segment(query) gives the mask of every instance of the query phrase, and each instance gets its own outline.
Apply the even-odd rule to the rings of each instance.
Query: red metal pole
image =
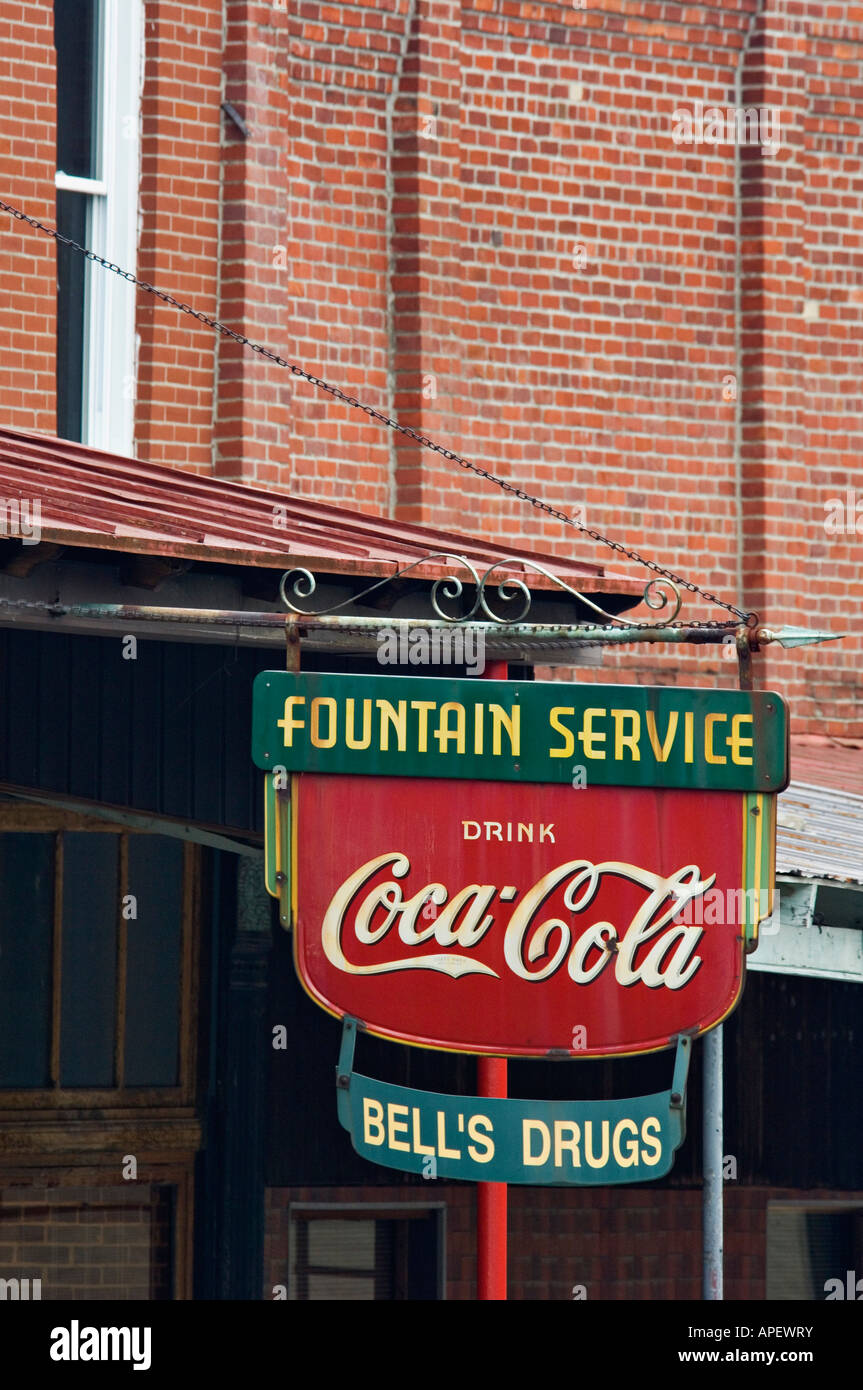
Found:
[[[507,1300],[507,1185],[503,1183],[479,1183],[477,1201],[478,1301]],[[507,1060],[499,1058],[478,1058],[478,1089],[480,1097],[507,1097]]]
[[[507,1185],[503,1183],[479,1183],[477,1195],[477,1285],[479,1301],[505,1301],[507,1297]],[[483,1058],[478,1058],[478,1095],[487,1098],[507,1098],[507,1060],[503,1058]],[[483,674],[488,679],[504,680],[508,678],[508,664],[503,660],[488,663]]]

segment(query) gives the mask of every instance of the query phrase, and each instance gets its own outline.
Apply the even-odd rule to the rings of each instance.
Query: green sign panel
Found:
[[[642,1097],[619,1100],[557,1102],[441,1095],[377,1081],[352,1071],[357,1021],[345,1018],[337,1081],[339,1118],[359,1155],[377,1164],[431,1178],[538,1185],[608,1185],[660,1179],[670,1171],[685,1132],[685,1086],[692,1040],[678,1037],[672,1090]]]
[[[530,682],[266,671],[254,680],[253,757],[259,769],[334,773],[550,783],[769,792],[782,790],[787,782],[787,713],[783,700],[775,693],[667,687]]]

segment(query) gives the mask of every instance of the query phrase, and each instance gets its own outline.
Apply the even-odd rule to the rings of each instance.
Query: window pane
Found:
[[[853,1212],[808,1211],[804,1208],[786,1207],[767,1207],[767,1265],[766,1296],[768,1300],[824,1300],[828,1280],[838,1278],[844,1283],[847,1269],[854,1266]]]
[[[85,280],[87,263],[82,255],[57,243],[57,349],[56,353],[57,435],[76,442],[82,439],[83,367],[84,341]],[[57,225],[60,233],[81,245],[86,245],[87,209],[88,200],[83,194],[57,191]]]
[[[358,1220],[318,1220],[309,1222],[308,1235],[308,1266],[338,1266],[343,1271],[355,1269],[373,1273],[375,1266],[375,1222]]]
[[[358,1277],[345,1277],[335,1273],[313,1274],[308,1275],[307,1293],[306,1297],[308,1301],[375,1301],[375,1280],[374,1275]]]
[[[295,1211],[292,1216],[291,1267],[290,1279],[291,1297],[298,1300],[435,1300],[439,1298],[440,1226],[436,1212],[411,1209],[409,1215],[355,1217]]]
[[[64,838],[61,1002],[61,1086],[66,1087],[109,1087],[114,1084],[115,992],[119,902],[118,835],[107,833],[66,832]]]
[[[160,836],[130,835],[129,844],[128,893],[134,896],[136,916],[126,922],[127,945],[125,1082],[126,1086],[178,1085],[178,1066],[183,876],[183,846],[179,841]]]
[[[0,1086],[12,1088],[44,1087],[50,1083],[50,1045],[54,879],[54,836],[49,834],[11,832],[0,834],[0,1029]]]
[[[97,92],[95,74],[97,0],[54,0],[54,38],[57,62],[57,168],[69,176],[98,178],[95,117]]]

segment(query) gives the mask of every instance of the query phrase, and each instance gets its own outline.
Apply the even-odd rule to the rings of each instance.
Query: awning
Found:
[[[791,739],[791,785],[778,797],[777,820],[776,892],[772,917],[761,925],[758,948],[748,961],[748,969],[856,984],[863,983],[863,797],[853,788],[863,787],[863,748],[821,736]]]
[[[531,589],[554,589],[554,582],[529,567],[538,563],[581,593],[614,597],[614,612],[631,608],[641,599],[646,580],[606,571],[605,567],[388,519],[298,497],[282,489],[263,490],[162,465],[144,463],[65,440],[0,428],[0,499],[6,503],[39,501],[41,542],[45,544],[285,571],[300,566],[328,574],[381,577],[442,552],[465,557],[482,573],[505,558],[516,562],[499,575],[519,574]],[[435,579],[452,571],[445,561],[432,561],[412,571],[413,578]]]
[[[777,838],[777,873],[858,885],[863,884],[863,748],[843,745],[823,739],[792,740],[790,765],[791,779],[789,787],[778,797]]]

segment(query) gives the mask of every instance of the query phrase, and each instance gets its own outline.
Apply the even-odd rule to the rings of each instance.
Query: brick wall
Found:
[[[770,620],[842,630],[861,599],[860,536],[825,533],[825,505],[857,482],[863,535],[862,400],[854,396],[863,264],[854,249],[860,194],[861,6],[746,0],[730,5],[431,4],[419,0],[412,12],[406,51],[392,85],[391,395],[401,419],[566,510],[582,506],[587,523]],[[618,557],[405,440],[394,440],[392,505],[397,516],[584,555],[619,567]],[[863,737],[858,637],[842,645],[760,658],[759,678],[792,699],[796,729]],[[736,668],[714,653],[678,647],[614,653],[591,679],[733,682]],[[762,112],[764,140],[778,137],[778,147],[675,144],[673,112],[698,102],[724,109],[739,102]],[[350,86],[345,65],[335,75],[299,70],[290,85],[297,101],[318,90],[327,118],[365,120],[373,105]],[[346,418],[341,407],[322,398],[315,409],[315,464],[295,458],[304,491],[330,497],[329,476],[345,454],[327,442]],[[317,15],[339,22],[343,7],[295,6],[305,43],[322,43],[338,67],[343,58]],[[325,198],[312,203],[311,235],[325,240],[341,234]],[[722,616],[721,611],[690,601],[683,616]],[[363,395],[381,400],[369,357]],[[312,144],[321,155],[332,135],[320,124]],[[324,362],[338,366],[335,329]],[[306,416],[305,397],[296,397],[295,420]]]
[[[701,1300],[701,1194],[699,1188],[639,1187],[569,1189],[510,1187],[508,1275],[510,1300]],[[288,1234],[291,1202],[342,1203],[368,1202],[372,1206],[398,1202],[446,1201],[446,1298],[463,1301],[476,1299],[475,1189],[468,1185],[434,1184],[427,1193],[417,1188],[269,1188],[267,1196],[263,1298],[271,1298],[273,1286],[288,1283]],[[727,1184],[725,1191],[725,1299],[761,1302],[765,1297],[768,1202],[775,1200],[805,1201],[807,1193]],[[863,1202],[863,1193],[819,1193],[817,1199]]]
[[[863,6],[816,0],[681,4],[599,0],[580,5],[462,0],[393,0],[393,4],[207,0],[195,7],[147,0],[139,272],[244,332],[563,509],[582,508],[588,524],[773,621],[851,630],[863,593],[863,395],[858,386],[863,260],[859,251]],[[605,549],[263,361],[139,294],[140,357],[135,440],[139,456],[389,515],[632,568]],[[53,157],[50,2],[4,9],[9,89],[0,186],[51,221]],[[3,223],[0,262],[22,293],[5,301],[3,418],[40,430],[53,428],[53,248]],[[863,739],[859,636],[840,645],[761,657],[758,678],[792,699],[795,728]],[[779,147],[675,144],[672,118],[679,107],[732,107],[738,102],[779,116]],[[733,683],[736,668],[709,649],[656,648],[612,652],[597,679]],[[842,500],[845,532],[825,531],[829,499]],[[228,99],[248,125],[248,140],[219,108]],[[721,617],[721,611],[690,600],[681,616]]]
[[[55,223],[54,173],[56,164],[55,67],[52,0],[30,0],[0,8],[0,81],[4,95],[0,110],[0,198],[51,226]],[[0,252],[3,292],[0,302],[0,412],[7,426],[54,433],[56,405],[55,374],[56,273],[54,244],[1,213]]]
[[[744,180],[746,207],[742,296],[743,430],[742,451],[744,579],[748,604],[790,623],[854,632],[863,576],[863,505],[859,531],[850,536],[825,533],[826,503],[854,488],[863,500],[863,397],[858,389],[863,293],[863,263],[858,234],[863,181],[860,101],[863,94],[863,5],[791,4],[769,0],[753,29],[751,58],[745,65],[744,100],[780,109],[783,129],[781,154],[767,161],[748,151]],[[859,737],[863,732],[863,709],[858,674],[861,643],[853,638],[834,647],[769,657],[761,679],[792,698],[796,725],[819,732]]]
[[[221,240],[221,162],[223,79],[223,44],[221,6],[210,0],[193,8],[173,0],[145,0],[144,75],[142,95],[139,276],[212,316],[219,312],[219,252]],[[140,291],[137,304],[139,347],[135,429],[136,454],[145,460],[210,473],[213,465],[214,390],[218,343],[213,333]]]
[[[31,1279],[41,1280],[42,1301],[139,1300],[171,1298],[171,1202],[168,1188],[136,1183],[133,1187],[73,1187],[9,1186],[0,1191],[0,1278]]]
[[[285,356],[389,414],[392,403],[394,364],[389,342],[395,328],[390,265],[393,256],[395,175],[387,150],[395,139],[396,105],[404,74],[413,0],[395,0],[390,4],[299,4],[288,1],[288,39],[286,59],[287,125],[284,224],[276,239],[285,249],[279,274],[288,307],[284,336]],[[391,514],[394,493],[395,443],[380,427],[296,379],[290,428],[291,482],[298,492],[373,513]]]

